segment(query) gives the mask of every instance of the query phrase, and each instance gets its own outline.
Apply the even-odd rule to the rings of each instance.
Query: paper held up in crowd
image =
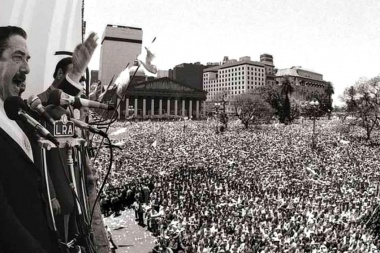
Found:
[[[116,136],[121,134],[125,132],[126,132],[127,128],[121,128],[109,134],[109,136]]]
[[[143,69],[146,76],[157,77],[157,68],[153,63],[155,56],[147,47],[143,47],[146,49],[142,51],[142,53],[138,56],[138,60],[141,68]]]

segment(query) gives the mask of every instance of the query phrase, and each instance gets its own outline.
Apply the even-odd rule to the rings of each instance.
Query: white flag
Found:
[[[115,82],[116,89],[116,93],[119,98],[121,98],[123,97],[125,92],[127,89],[130,82],[130,70],[128,66],[127,68],[120,73]]]
[[[157,67],[154,65],[152,63],[155,57],[155,55],[146,47],[145,46],[146,52],[143,53],[139,55],[138,60],[141,65],[139,66],[142,67],[144,71],[146,76],[151,76],[156,77],[157,75]]]

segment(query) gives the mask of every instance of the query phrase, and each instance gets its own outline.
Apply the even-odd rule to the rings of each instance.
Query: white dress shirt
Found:
[[[0,128],[4,130],[22,149],[33,162],[33,155],[30,143],[26,135],[16,122],[16,121],[11,120],[8,118],[4,109],[4,103],[0,98]]]

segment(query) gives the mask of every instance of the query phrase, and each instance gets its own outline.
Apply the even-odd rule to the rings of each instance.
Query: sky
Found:
[[[267,53],[273,55],[275,67],[279,69],[299,66],[323,74],[324,81],[330,81],[334,85],[335,93],[333,97],[335,104],[341,104],[339,99],[345,88],[352,85],[361,77],[371,78],[380,74],[380,0],[375,0],[209,0],[85,0],[84,18],[86,22],[86,33],[95,32],[101,37],[107,24],[129,26],[143,28],[143,45],[149,47],[156,56],[154,63],[161,70],[167,70],[181,63],[208,62],[221,62],[224,56],[234,59],[249,55],[253,61],[260,61],[260,54]],[[92,70],[99,68],[100,50],[99,44],[89,65]]]

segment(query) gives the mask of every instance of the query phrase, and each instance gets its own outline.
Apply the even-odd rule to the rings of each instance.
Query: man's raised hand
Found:
[[[95,33],[91,33],[87,39],[82,43],[77,46],[74,51],[72,56],[73,68],[68,74],[70,79],[76,82],[79,82],[80,78],[85,71],[87,66],[90,61],[93,54],[97,46],[97,42],[98,38],[96,34]]]

